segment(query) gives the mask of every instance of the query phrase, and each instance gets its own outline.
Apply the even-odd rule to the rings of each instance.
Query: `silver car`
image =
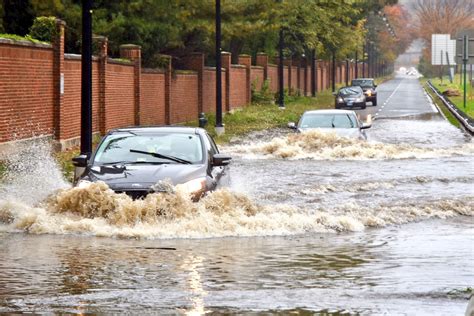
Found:
[[[365,129],[371,128],[371,123],[362,123],[358,118],[355,112],[351,110],[314,110],[310,111],[306,111],[301,117],[298,124],[290,122],[287,126],[299,132],[304,132],[304,131],[317,129],[326,132],[331,132],[343,137],[363,139],[368,139],[365,133]]]

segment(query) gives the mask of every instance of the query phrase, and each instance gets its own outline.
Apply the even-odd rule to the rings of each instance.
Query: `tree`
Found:
[[[422,39],[425,43],[425,47],[423,51],[423,59],[425,62],[431,60],[431,34],[450,34],[454,37],[458,31],[465,29],[474,29],[474,1],[472,0],[417,0],[414,5],[417,18],[416,27],[418,37]],[[425,73],[432,73],[433,71],[429,69],[429,63],[424,64]]]

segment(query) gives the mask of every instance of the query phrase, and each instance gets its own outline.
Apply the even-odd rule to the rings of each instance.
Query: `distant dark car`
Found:
[[[377,86],[375,83],[373,78],[357,78],[359,79],[354,79],[351,81],[351,85],[354,86],[360,86],[363,90],[366,97],[366,101],[368,102],[372,102],[372,106],[377,106],[377,92],[376,90]]]
[[[173,185],[182,185],[192,196],[194,200],[198,199],[206,192],[214,189],[222,181],[227,172],[227,165],[231,162],[231,157],[220,153],[214,141],[204,129],[188,127],[133,127],[117,129],[109,132],[103,139],[90,159],[83,155],[73,158],[77,173],[76,183],[84,180],[93,182],[102,181],[108,184],[111,189],[118,193],[125,193],[135,199],[142,198],[151,192],[164,191],[155,185],[161,180],[170,180]]]
[[[348,87],[344,87],[339,90],[335,96],[335,108],[340,109],[346,107],[351,107],[349,108],[358,107],[365,109],[366,107],[366,98],[364,94],[362,89],[358,86],[352,86]]]

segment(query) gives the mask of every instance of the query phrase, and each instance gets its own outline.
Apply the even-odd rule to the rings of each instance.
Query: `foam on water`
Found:
[[[371,208],[353,204],[340,205],[330,210],[314,208],[299,209],[290,205],[263,205],[257,204],[244,195],[235,193],[225,189],[213,192],[194,204],[188,195],[178,187],[174,193],[163,193],[151,194],[142,200],[132,200],[124,194],[115,194],[105,183],[97,182],[70,189],[65,189],[51,196],[41,206],[33,207],[18,201],[0,201],[0,230],[11,232],[15,231],[36,234],[65,234],[76,233],[100,236],[135,238],[200,238],[234,236],[260,236],[301,234],[305,233],[359,231],[369,227],[383,227],[387,225],[400,224],[431,218],[445,218],[460,215],[474,216],[474,198],[458,200],[442,200],[426,202],[420,205],[416,203],[384,206]]]
[[[387,159],[430,158],[445,157],[457,155],[470,155],[474,154],[474,144],[471,142],[458,146],[447,148],[425,148],[417,147],[407,144],[387,144],[375,142],[369,142],[356,139],[341,137],[333,133],[328,133],[315,130],[302,133],[295,133],[282,137],[278,137],[266,142],[243,144],[225,148],[225,151],[240,155],[244,157],[253,159],[264,158],[305,159],[311,159],[330,160],[339,159],[352,160]]]

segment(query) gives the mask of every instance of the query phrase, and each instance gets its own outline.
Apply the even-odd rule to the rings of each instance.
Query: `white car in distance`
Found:
[[[366,140],[367,138],[365,130],[371,127],[371,119],[369,115],[367,123],[362,123],[355,112],[351,110],[341,110],[337,109],[335,110],[316,110],[306,111],[301,117],[297,125],[293,122],[288,123],[288,127],[293,129],[297,132],[304,132],[310,130],[318,130],[325,132],[335,133],[339,136]]]

